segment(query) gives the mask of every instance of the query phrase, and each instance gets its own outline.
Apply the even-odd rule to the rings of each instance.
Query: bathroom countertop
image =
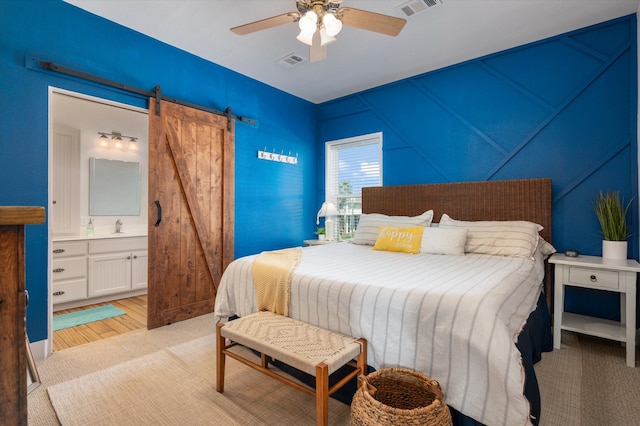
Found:
[[[52,239],[53,242],[68,241],[92,240],[101,239],[125,238],[140,237],[146,237],[147,235],[146,229],[144,230],[135,230],[131,229],[120,233],[110,232],[112,233],[107,233],[99,232],[92,236],[82,235],[78,234],[74,235],[54,236]]]

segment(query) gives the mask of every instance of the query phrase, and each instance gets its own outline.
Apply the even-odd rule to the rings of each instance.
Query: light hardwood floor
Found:
[[[53,350],[56,351],[111,337],[126,333],[140,329],[146,329],[147,321],[147,295],[140,296],[112,301],[71,309],[54,312],[54,316],[66,313],[74,312],[109,304],[110,304],[126,312],[126,315],[111,318],[53,332]]]

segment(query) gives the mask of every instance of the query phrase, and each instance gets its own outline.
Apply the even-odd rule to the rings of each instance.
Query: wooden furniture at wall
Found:
[[[0,206],[0,343],[3,347],[0,351],[0,393],[0,425],[27,425],[27,362],[25,325],[26,303],[24,248],[24,225],[45,223],[45,207],[24,207],[16,206],[4,207]]]

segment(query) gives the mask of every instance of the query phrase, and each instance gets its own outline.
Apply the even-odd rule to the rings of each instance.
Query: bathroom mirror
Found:
[[[131,216],[140,215],[140,163],[96,158],[91,157],[89,167],[89,216]]]

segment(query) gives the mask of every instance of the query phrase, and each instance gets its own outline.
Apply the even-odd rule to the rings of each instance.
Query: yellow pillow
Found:
[[[373,248],[375,250],[393,251],[397,252],[414,253],[418,253],[420,249],[423,230],[423,226],[409,227],[403,228],[382,226],[379,227],[377,239]]]

